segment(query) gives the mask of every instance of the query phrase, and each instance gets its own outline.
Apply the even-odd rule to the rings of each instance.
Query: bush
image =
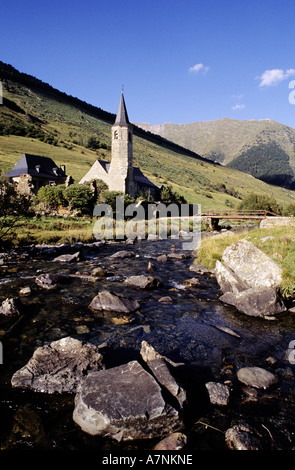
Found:
[[[283,215],[286,216],[295,216],[295,204],[292,203],[288,205],[283,211]]]
[[[4,177],[0,177],[0,245],[12,238],[14,232],[14,228],[19,220],[23,217],[30,215],[31,211],[30,207],[31,203],[31,198],[26,195],[21,194],[17,192],[15,185],[10,183],[8,179]]]
[[[124,193],[119,191],[114,191],[104,190],[103,192],[102,190],[97,201],[99,205],[101,203],[110,205],[113,211],[117,210],[116,209],[116,197],[119,196],[124,197]]]
[[[78,184],[74,184],[69,186],[65,189],[63,194],[69,205],[72,210],[77,210],[83,213],[91,213],[93,209],[94,200],[94,196],[92,190],[88,185]]]
[[[282,211],[275,198],[251,193],[245,198],[243,200],[239,205],[238,209],[245,210],[264,210],[278,214],[281,214]]]
[[[47,185],[40,188],[37,195],[37,199],[39,203],[43,203],[47,209],[56,209],[58,206],[67,204],[64,195],[64,188],[62,185],[52,186]]]
[[[185,198],[174,191],[173,191],[171,186],[169,185],[167,186],[163,186],[160,191],[160,198],[161,202],[168,204],[172,203],[181,204],[185,204],[186,202]]]

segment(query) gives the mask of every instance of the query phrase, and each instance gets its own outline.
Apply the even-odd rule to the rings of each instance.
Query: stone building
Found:
[[[110,163],[102,160],[96,160],[90,169],[80,181],[80,184],[97,179],[104,181],[108,186],[109,190],[118,191],[133,197],[142,192],[147,192],[154,195],[159,188],[145,177],[139,168],[133,166],[133,127],[129,120],[123,93],[122,93],[116,118],[112,128],[112,150]]]
[[[47,185],[53,185],[65,183],[67,177],[65,171],[65,166],[63,165],[59,168],[51,158],[36,155],[24,154],[22,157],[10,171],[4,175],[8,177],[20,186],[21,192],[27,192],[31,191],[36,194],[40,187]]]

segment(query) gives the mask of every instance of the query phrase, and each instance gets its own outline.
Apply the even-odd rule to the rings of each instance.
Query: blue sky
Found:
[[[108,111],[116,113],[123,84],[128,113],[131,121],[158,124],[166,122],[182,123],[218,119],[224,117],[235,119],[272,119],[295,128],[295,105],[292,93],[295,77],[294,27],[295,9],[295,0],[246,0],[149,0],[145,1],[123,0],[70,0],[2,0],[0,5],[1,19],[0,39],[2,44],[0,60],[12,65],[19,70],[32,75],[69,94]]]

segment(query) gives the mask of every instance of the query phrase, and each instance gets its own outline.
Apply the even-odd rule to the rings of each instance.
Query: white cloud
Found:
[[[204,74],[205,74],[209,71],[209,67],[204,65],[205,64],[199,63],[189,68],[189,72],[193,73],[197,73],[202,72]]]
[[[239,103],[235,105],[231,108],[234,110],[241,110],[245,108],[246,106],[245,104],[241,104]]]
[[[284,80],[285,80],[295,75],[295,69],[288,69],[284,71],[285,70],[279,69],[271,69],[263,72],[263,74],[259,77],[260,81],[260,87],[267,86],[273,86],[277,85]]]

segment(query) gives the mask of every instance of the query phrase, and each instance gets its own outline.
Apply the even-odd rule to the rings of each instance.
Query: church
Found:
[[[134,197],[140,193],[146,194],[155,195],[159,188],[146,178],[139,168],[133,166],[133,127],[129,120],[123,93],[122,93],[116,118],[112,128],[112,144],[111,163],[101,160],[96,160],[90,169],[83,178],[78,182],[81,184],[97,179],[104,181],[107,185],[110,191],[119,191]]]

